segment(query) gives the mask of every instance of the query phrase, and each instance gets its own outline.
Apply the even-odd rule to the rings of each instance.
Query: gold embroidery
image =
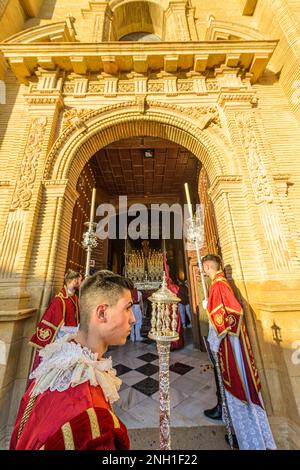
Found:
[[[93,439],[95,439],[101,435],[97,416],[95,411],[94,408],[90,408],[86,410],[89,417],[90,424],[92,436]]]
[[[219,313],[215,315],[214,318],[215,321],[218,326],[222,326],[224,323],[224,321],[222,313]]]
[[[64,441],[65,450],[75,450],[73,435],[70,423],[68,422],[61,427]]]
[[[55,330],[57,329],[57,326],[46,320],[42,320],[42,322],[43,324],[52,328]]]
[[[23,431],[23,429],[30,415],[34,405],[37,398],[37,396],[32,396],[34,397],[31,397],[27,404],[22,418],[20,424],[18,431],[17,437],[18,439],[19,440]]]
[[[37,336],[40,341],[48,341],[48,340],[52,335],[52,331],[48,328],[37,328]]]
[[[236,318],[232,315],[231,315],[227,316],[227,318],[225,319],[226,323],[228,323],[230,327],[232,327],[236,325]]]
[[[109,410],[108,410],[112,417],[114,424],[114,428],[120,428],[120,424],[118,419],[114,413],[113,413]]]
[[[221,304],[220,304],[216,307],[210,312],[208,310],[208,312],[211,316],[213,314],[223,306],[222,302]]]
[[[251,346],[248,338],[245,334],[243,327],[241,330],[241,335],[244,346],[246,357],[252,378],[257,394],[259,393],[260,389],[260,380],[258,374],[258,370],[257,370],[253,355],[252,354]],[[251,359],[249,356],[249,351],[251,355]],[[247,347],[248,344],[249,350]]]

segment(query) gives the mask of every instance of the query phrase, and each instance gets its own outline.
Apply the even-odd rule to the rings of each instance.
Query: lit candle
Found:
[[[94,220],[95,205],[96,199],[96,188],[93,188],[92,193],[91,209],[90,212],[90,222],[93,222]]]
[[[190,198],[189,190],[188,185],[188,183],[185,183],[184,185],[186,196],[188,206],[190,217],[193,217],[192,206]]]

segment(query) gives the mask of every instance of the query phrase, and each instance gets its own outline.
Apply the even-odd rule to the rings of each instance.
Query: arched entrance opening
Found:
[[[90,195],[92,187],[97,187],[97,207],[110,204],[116,209],[115,216],[111,216],[108,236],[103,239],[98,236],[98,246],[93,250],[91,272],[101,269],[110,269],[121,274],[133,275],[137,285],[146,279],[150,281],[159,281],[158,266],[152,267],[148,256],[144,259],[145,239],[152,259],[160,258],[163,270],[162,254],[165,253],[172,281],[181,287],[182,302],[191,305],[191,317],[194,345],[203,349],[201,326],[201,311],[200,307],[202,298],[197,270],[197,254],[187,244],[183,231],[178,232],[178,210],[184,218],[184,206],[186,202],[183,183],[188,183],[192,201],[194,205],[201,203],[205,218],[204,237],[201,249],[202,253],[220,251],[219,241],[212,202],[208,192],[209,184],[207,174],[202,164],[193,154],[184,147],[166,139],[143,136],[119,140],[112,143],[96,152],[85,165],[79,177],[76,189],[79,195],[73,210],[66,268],[78,269],[84,272],[86,255],[81,243],[85,228],[84,224],[89,218]],[[145,208],[147,212],[147,227],[138,225],[136,234],[132,234],[132,224]],[[131,258],[141,256],[144,260],[135,268],[129,267]],[[189,325],[190,319],[183,314],[183,325]],[[126,199],[126,208],[120,206],[121,197]],[[123,225],[125,216],[126,234]],[[100,222],[100,218],[96,216],[96,222]]]
[[[95,110],[81,112],[75,123],[68,125],[61,133],[49,153],[44,172],[44,186],[45,190],[40,213],[41,222],[47,221],[47,232],[37,233],[36,254],[32,261],[32,270],[37,278],[45,278],[45,284],[57,290],[61,286],[67,261],[69,241],[72,236],[71,229],[74,205],[80,194],[78,186],[85,166],[96,153],[114,142],[134,136],[163,139],[181,146],[198,159],[203,165],[211,183],[219,182],[229,174],[230,181],[238,170],[227,147],[216,132],[208,130],[218,118],[217,109],[204,107],[196,110],[192,110],[190,115],[183,114],[181,107],[175,105],[170,107],[158,102],[147,102],[138,100],[137,102],[125,102]],[[90,187],[86,188],[84,197],[87,203],[91,200],[91,182]],[[224,217],[224,207],[218,203],[215,207],[217,220],[219,212]],[[220,241],[230,236],[228,230],[219,233]],[[44,288],[43,302],[48,303],[47,292]],[[49,246],[48,252],[39,250],[40,246]],[[233,259],[232,261],[237,271],[241,268]],[[228,258],[232,260],[232,254],[228,252]]]
[[[219,194],[221,194],[220,181],[238,181],[238,165],[232,155],[228,158],[230,151],[224,139],[220,138],[221,131],[217,123],[217,111],[211,108],[204,108],[187,115],[183,113],[180,106],[168,106],[161,103],[138,100],[135,104],[121,103],[117,106],[108,106],[99,110],[88,111],[77,119],[75,125],[68,128],[61,134],[49,155],[45,173],[45,183],[46,193],[42,203],[43,219],[53,227],[50,247],[47,278],[54,281],[59,288],[66,265],[69,242],[72,235],[72,221],[75,202],[79,195],[78,182],[83,171],[97,152],[123,139],[134,138],[159,138],[182,147],[200,164],[206,169],[207,177],[202,180],[210,183],[209,198],[213,194],[217,221],[229,216],[220,203]],[[231,236],[225,222],[221,224],[220,240],[226,239],[226,233]],[[196,274],[193,265],[187,269],[187,275],[191,277],[191,272]],[[89,201],[93,180],[85,197]],[[216,122],[217,132],[209,127]],[[197,331],[200,337],[200,325],[192,331]],[[192,388],[199,385],[191,379]],[[206,403],[205,408],[216,403]],[[226,202],[226,198],[221,198],[221,203]],[[180,387],[185,385],[181,379]],[[39,268],[43,263],[36,263]],[[197,310],[193,318],[197,318]],[[185,364],[193,369],[193,365]],[[119,365],[130,367],[123,363]],[[146,379],[147,383],[152,382]]]

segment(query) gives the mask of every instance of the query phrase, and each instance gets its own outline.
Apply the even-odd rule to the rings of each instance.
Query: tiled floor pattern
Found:
[[[122,379],[119,401],[114,405],[115,412],[129,429],[156,428],[159,423],[159,407],[158,356],[155,342],[145,339],[144,341],[133,343],[128,340],[124,347],[113,349],[107,354],[112,356],[113,364],[117,371],[118,376]],[[207,419],[203,414],[203,410],[215,406],[216,402],[216,397],[213,373],[206,353],[195,350],[192,343],[191,330],[185,330],[185,348],[170,353],[170,386],[171,408],[171,427],[193,427],[222,425],[222,423]]]

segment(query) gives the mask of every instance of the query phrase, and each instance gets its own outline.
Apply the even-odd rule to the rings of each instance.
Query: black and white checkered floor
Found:
[[[135,429],[157,427],[159,422],[159,407],[158,358],[156,343],[146,338],[141,342],[132,343],[129,339],[125,346],[108,351],[108,356],[112,356],[114,366],[117,371],[117,375],[122,379],[119,401],[114,405],[115,412],[122,420],[128,429]],[[201,352],[193,348],[191,330],[187,329],[184,333],[186,346],[180,350],[172,351],[170,355],[170,381],[171,413],[171,425],[175,427],[214,426],[220,422],[211,421],[203,415],[203,410],[215,406],[216,402],[216,396],[213,372],[206,353]]]

